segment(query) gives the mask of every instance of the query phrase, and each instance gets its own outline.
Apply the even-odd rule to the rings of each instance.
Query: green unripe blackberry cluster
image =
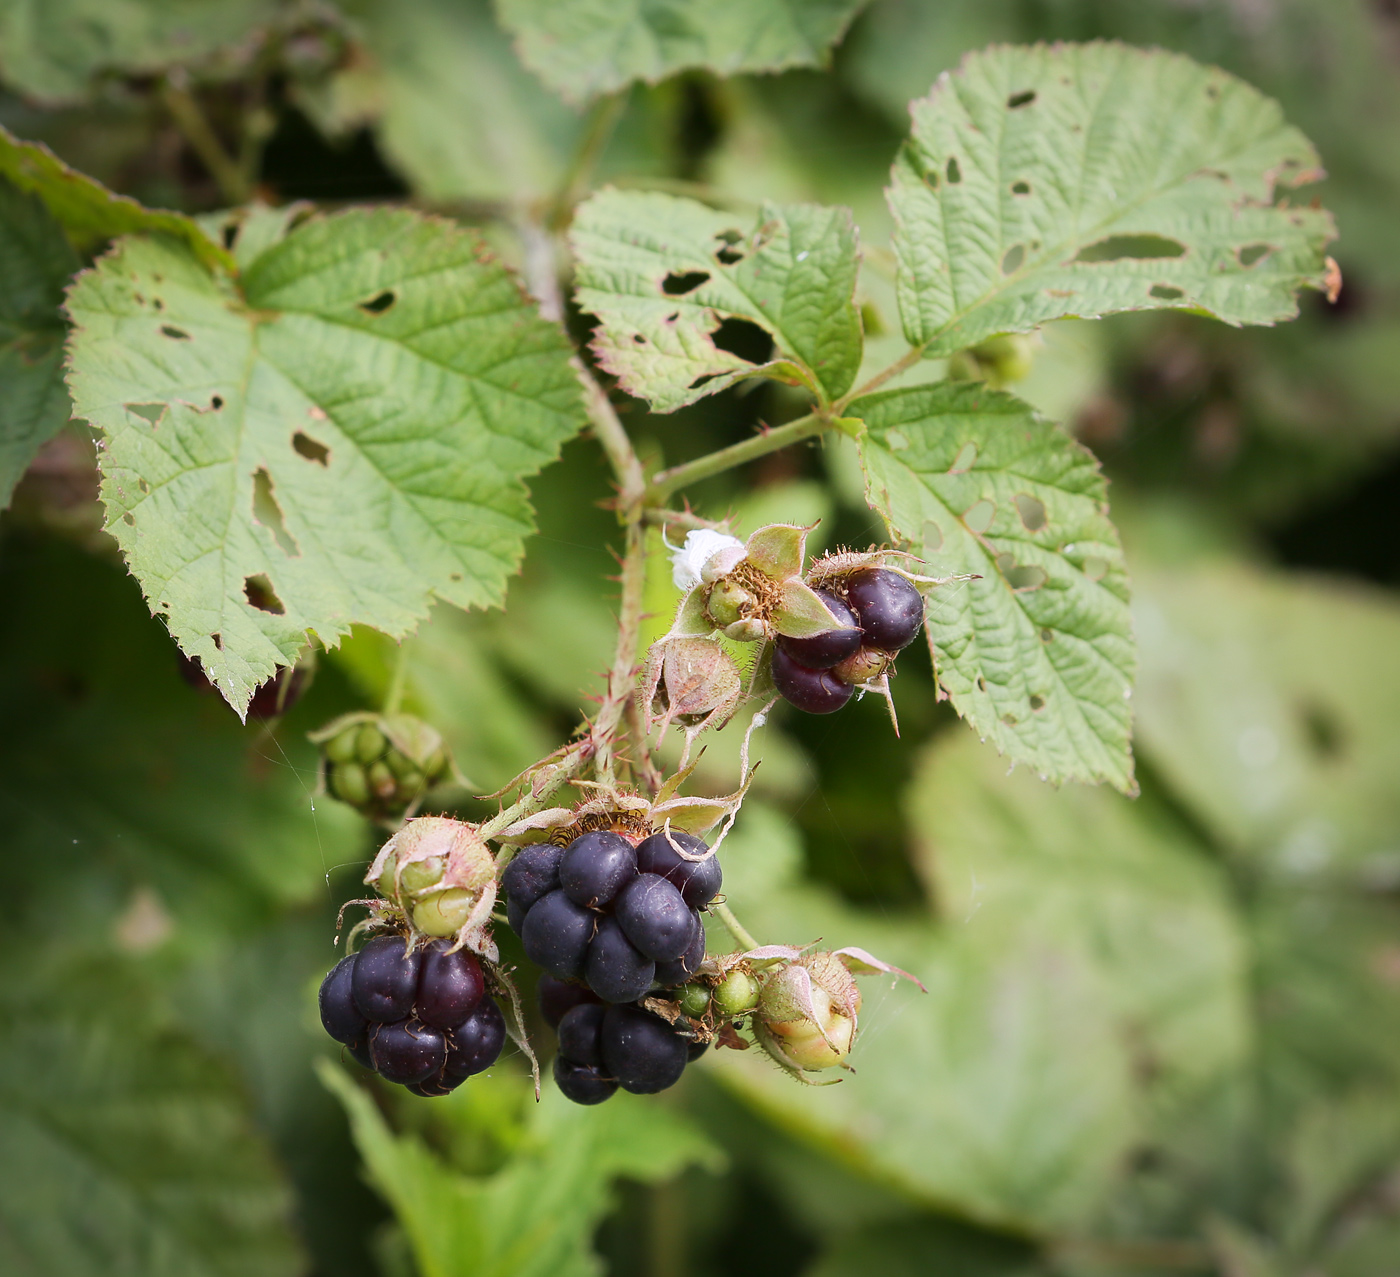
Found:
[[[321,746],[324,787],[335,797],[375,820],[395,821],[418,802],[433,785],[448,775],[451,761],[440,735],[429,725],[411,716],[358,713],[342,716],[311,737]]]

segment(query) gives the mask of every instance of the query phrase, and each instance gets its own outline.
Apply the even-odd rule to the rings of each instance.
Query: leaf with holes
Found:
[[[647,399],[657,411],[669,412],[749,376],[763,375],[806,387],[824,403],[849,390],[861,360],[861,323],[853,300],[858,258],[856,230],[848,211],[812,205],[764,206],[754,227],[745,229],[740,219],[693,201],[662,194],[604,190],[579,207],[570,237],[578,263],[578,302],[603,321],[593,344],[602,365],[617,376],[627,392]]]
[[[573,102],[618,89],[637,78],[654,83],[683,68],[702,67],[723,75],[826,64],[831,46],[838,41],[864,0],[663,0],[659,3],[617,3],[612,0],[496,0],[501,23],[517,37],[522,60],[550,87]]]
[[[0,125],[0,175],[21,191],[37,196],[78,247],[86,250],[118,235],[144,231],[161,232],[182,240],[207,264],[231,266],[229,254],[201,231],[194,219],[177,212],[146,208],[131,198],[113,193],[91,178],[70,168],[42,143],[22,142]]]
[[[933,575],[977,574],[978,579],[937,588],[929,596],[927,631],[941,684],[959,713],[1000,750],[1052,780],[1109,781],[1126,792],[1133,792],[1130,697],[1137,664],[1128,609],[1128,581],[1118,536],[1108,517],[1105,482],[1091,454],[1016,398],[969,383],[941,383],[872,395],[854,402],[849,411],[867,423],[861,447],[869,503],[883,515],[895,540],[923,559]]]
[[[255,686],[295,658],[310,633],[331,646],[357,621],[399,637],[413,628],[435,596],[464,607],[497,605],[533,524],[524,478],[548,463],[583,422],[580,392],[562,332],[539,318],[509,272],[487,258],[475,233],[403,210],[375,210],[309,220],[266,249],[234,283],[208,272],[185,246],[167,240],[129,239],[74,284],[68,305],[76,327],[68,358],[75,410],[107,434],[101,461],[108,523],[153,608],[241,713]]]
[[[1194,309],[1236,325],[1272,323],[1297,316],[1297,290],[1326,287],[1324,247],[1336,232],[1328,212],[1274,201],[1276,183],[1296,185],[1322,177],[1316,153],[1301,132],[1287,125],[1277,104],[1233,76],[1174,54],[1099,44],[995,48],[970,55],[911,108],[914,128],[893,169],[890,203],[897,223],[900,307],[907,338],[931,357],[946,355],[998,332],[1025,332],[1053,318],[1155,308]]]
[[[0,401],[0,509],[8,504],[13,488],[42,445],[69,420],[70,406],[62,375],[64,323],[60,312],[65,284],[80,263],[62,231],[40,201],[0,178],[0,382],[5,389]]]

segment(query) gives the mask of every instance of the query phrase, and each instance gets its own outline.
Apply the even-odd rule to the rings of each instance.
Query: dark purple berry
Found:
[[[582,977],[589,944],[592,939],[598,916],[572,900],[560,889],[549,893],[533,905],[526,917],[521,933],[523,948],[529,958],[550,973],[562,979],[577,979]]]
[[[618,1083],[596,1068],[577,1064],[560,1055],[555,1058],[553,1069],[554,1078],[560,1091],[567,1099],[582,1105],[594,1105],[610,1099],[618,1088]]]
[[[515,901],[527,909],[546,894],[560,886],[558,872],[563,849],[554,845],[541,843],[523,847],[509,862],[502,874],[501,882],[508,899]]]
[[[596,1004],[582,1004],[569,1011],[559,1023],[558,1032],[558,1053],[577,1064],[602,1068],[601,1041],[601,1029],[606,1007]]]
[[[771,668],[774,685],[780,694],[798,709],[814,714],[832,713],[843,707],[853,694],[853,688],[838,681],[830,671],[810,669],[797,663],[780,647],[774,647]]]
[[[327,975],[320,986],[318,1000],[322,1024],[332,1039],[347,1045],[364,1042],[369,1023],[354,1004],[351,987],[356,957],[352,955],[340,960]]]
[[[679,1080],[687,1061],[688,1042],[658,1016],[634,1006],[620,1005],[608,1008],[604,1017],[602,1035],[602,1053],[606,1071],[625,1089],[633,1093],[648,1094],[665,1090]]]
[[[838,622],[846,628],[831,631],[805,639],[781,636],[777,640],[778,645],[799,664],[811,669],[827,669],[855,653],[861,645],[862,635],[858,619],[853,611],[841,600],[831,593],[819,589],[814,592],[822,599]]]
[[[679,890],[663,877],[651,873],[638,875],[617,897],[615,917],[625,935],[640,952],[653,961],[669,961],[683,956],[694,937],[694,919]]]
[[[444,1071],[422,1082],[410,1084],[406,1088],[413,1094],[426,1098],[445,1096],[461,1084],[463,1079],[449,1079]]]
[[[369,1050],[375,1070],[388,1081],[406,1085],[423,1081],[440,1071],[446,1061],[446,1047],[442,1032],[411,1019],[392,1024],[380,1024],[371,1033]]]
[[[656,981],[664,987],[673,987],[686,983],[695,975],[704,959],[706,950],[706,935],[703,923],[698,913],[692,913],[694,932],[689,946],[680,958],[667,962],[656,964]]]
[[[523,904],[513,897],[507,896],[506,901],[506,913],[508,925],[518,935],[522,934],[525,918],[531,906]]]
[[[402,937],[385,935],[372,938],[355,957],[352,984],[354,1002],[366,1019],[378,1023],[391,1023],[405,1019],[411,1013],[417,990],[420,961],[418,953],[405,954],[406,944]]]
[[[687,1051],[687,1063],[692,1063],[701,1057],[708,1049],[710,1043],[704,1042],[693,1041],[688,1044]]]
[[[584,1004],[599,1004],[598,996],[583,985],[557,979],[549,975],[542,975],[539,980],[537,990],[538,1003],[542,1017],[551,1028],[557,1028],[565,1014],[576,1006]]]
[[[483,1071],[493,1065],[499,1057],[506,1038],[506,1028],[503,1015],[493,999],[485,997],[471,1014],[459,1025],[446,1031],[444,1035],[447,1051],[447,1057],[444,1075],[455,1082]]]
[[[585,968],[587,984],[604,1001],[614,1003],[631,1002],[645,995],[652,985],[655,975],[655,964],[631,944],[615,918],[605,917],[600,920],[596,934],[589,948]]]
[[[560,885],[571,900],[581,905],[597,907],[608,904],[636,873],[636,857],[634,847],[619,835],[609,831],[595,831],[579,836],[565,850],[559,864]]]
[[[367,1070],[373,1071],[374,1067],[369,1050],[367,1037],[354,1043],[346,1045],[347,1052],[357,1063]]]
[[[699,861],[689,861],[677,852],[676,846],[692,855],[702,855],[708,851],[708,846],[701,838],[686,832],[672,830],[668,836],[664,830],[650,836],[639,844],[636,850],[638,872],[661,875],[679,889],[687,905],[692,909],[703,909],[718,893],[722,884],[722,873],[718,857],[713,855]]]
[[[924,622],[924,600],[918,591],[907,579],[887,569],[869,568],[856,573],[843,582],[847,601],[856,615],[864,635],[864,644],[891,652],[900,651],[913,641]]]
[[[480,964],[476,957],[463,948],[452,953],[450,941],[439,939],[429,943],[423,950],[416,1005],[417,1016],[424,1024],[446,1029],[462,1022],[480,1002],[485,992],[485,983]]]

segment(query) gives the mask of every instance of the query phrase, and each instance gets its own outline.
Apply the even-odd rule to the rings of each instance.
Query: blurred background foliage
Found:
[[[725,1051],[664,1098],[582,1110],[529,1102],[520,1058],[432,1104],[371,1089],[318,1030],[313,994],[375,835],[316,788],[308,731],[341,711],[375,705],[390,680],[391,644],[364,632],[320,663],[311,691],[280,723],[247,725],[181,678],[175,650],[100,530],[90,439],[74,429],[48,444],[1,523],[0,807],[10,891],[0,961],[0,1268],[17,1274],[636,1274],[650,1277],[1221,1273],[1229,1277],[1395,1277],[1400,1252],[1400,455],[1400,7],[1383,0],[877,0],[859,14],[828,69],[722,79],[696,70],[574,110],[522,68],[484,0],[4,1],[0,6],[0,123],[145,203],[200,212],[226,203],[193,117],[222,137],[249,190],[269,202],[406,200],[484,225],[502,255],[540,275],[540,216],[562,219],[587,178],[680,191],[741,208],[764,197],[851,206],[868,252],[861,293],[872,361],[898,354],[882,189],[912,99],[967,51],[995,41],[1113,38],[1164,46],[1234,71],[1277,98],[1323,153],[1346,287],[1335,306],[1309,294],[1298,323],[1249,332],[1170,312],[1048,327],[1019,393],[1068,426],[1103,459],[1133,572],[1142,675],[1136,695],[1140,798],[1040,784],[958,729],[917,659],[901,664],[898,740],[877,703],[823,719],[780,713],[761,734],[764,764],[725,856],[726,890],[764,938],[861,944],[920,976],[928,996],[869,982],[856,1073],[837,1088],[801,1089],[760,1060]],[[566,736],[609,659],[613,523],[602,455],[584,439],[533,484],[541,527],[502,613],[466,615],[441,607],[408,646],[407,705],[443,730],[476,794],[490,791]],[[697,509],[747,530],[771,518],[817,520],[826,545],[879,540],[843,443],[782,452],[692,492]],[[650,463],[677,463],[793,414],[780,386],[731,390],[664,418],[633,405],[624,419]],[[733,783],[738,742],[720,735],[697,775],[719,793]],[[648,599],[658,628],[675,598],[660,564]],[[448,805],[468,817],[488,809],[464,791]]]

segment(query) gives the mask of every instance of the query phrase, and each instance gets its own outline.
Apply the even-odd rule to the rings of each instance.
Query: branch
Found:
[[[162,82],[160,90],[162,101],[177,127],[215,181],[223,198],[231,205],[243,204],[250,196],[250,184],[243,169],[229,154],[213,129],[194,95],[171,77]]]
[[[734,938],[746,951],[760,948],[758,941],[744,928],[728,905],[722,901],[710,905],[711,910],[717,915]]]
[[[657,503],[678,489],[718,474],[793,444],[818,435],[830,426],[831,418],[825,414],[813,413],[794,421],[756,435],[752,438],[689,462],[658,473],[647,487],[645,493],[648,503]]]

